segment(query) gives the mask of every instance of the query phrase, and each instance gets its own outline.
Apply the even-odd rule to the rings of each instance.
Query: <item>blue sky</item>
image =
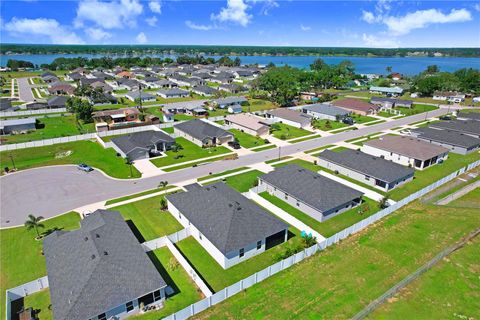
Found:
[[[0,8],[1,43],[83,44],[191,44],[301,46],[412,47],[480,47],[480,1],[474,1],[321,1],[237,0],[219,1],[99,0],[57,1],[40,0],[7,1],[1,1]]]

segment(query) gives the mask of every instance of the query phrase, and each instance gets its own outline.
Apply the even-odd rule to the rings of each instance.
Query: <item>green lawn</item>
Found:
[[[46,83],[41,79],[43,78],[37,77],[33,77],[32,80],[34,84],[41,85]]]
[[[255,183],[257,180],[258,176],[263,175],[264,173],[258,170],[253,170],[244,173],[232,176],[225,178],[225,180],[226,184],[235,189],[239,192],[246,192],[253,187]]]
[[[380,120],[378,119],[373,117],[360,115],[356,114],[352,114],[351,116],[354,120],[356,124],[361,124],[377,120]]]
[[[205,164],[223,160],[232,159],[229,155],[224,155],[222,156],[215,157],[213,158],[205,159],[193,162],[194,163],[189,163],[172,167],[168,168],[163,168],[162,170],[166,172],[169,172],[187,168],[194,167]],[[232,156],[232,157],[236,156],[236,154]]]
[[[210,174],[210,175],[198,178],[197,181],[201,182],[202,181],[218,177],[229,174],[248,169],[248,167],[241,167],[235,169],[229,170],[214,174]]]
[[[278,164],[274,164],[273,167],[281,167],[290,164],[295,164],[299,166],[303,167],[314,172],[317,172],[323,168],[319,166],[305,160],[299,159],[293,159],[295,160],[285,162]]]
[[[462,155],[451,153],[448,154],[448,159],[441,164],[437,164],[423,170],[415,170],[415,175],[414,180],[399,186],[390,192],[390,197],[396,201],[400,200],[417,191],[448,175],[453,172],[475,161],[480,159],[480,153],[476,152],[468,155]]]
[[[386,291],[447,247],[451,245],[480,225],[480,215],[472,209],[458,209],[447,211],[440,207],[427,206],[416,202],[387,217],[369,228],[286,270],[279,273],[211,308],[195,317],[193,319],[282,319],[286,316],[297,319],[349,319]],[[469,259],[474,263],[473,269],[465,270],[466,265],[458,265],[464,273],[450,273],[448,278],[440,277],[430,282],[433,296],[426,292],[424,301],[417,301],[413,304],[404,304],[410,309],[402,315],[398,315],[398,319],[421,319],[442,319],[457,318],[453,314],[460,314],[462,319],[475,318],[478,308],[478,257],[473,252]],[[461,279],[472,273],[473,277],[464,285]],[[444,296],[440,289],[446,286],[452,291]],[[432,302],[437,296],[443,303]],[[411,291],[407,290],[404,294],[411,295]],[[385,319],[392,319],[387,313]]]
[[[379,116],[388,118],[396,116],[397,115],[389,112],[383,111],[381,112],[379,112],[378,115]]]
[[[0,168],[7,166],[11,168],[13,167],[10,156],[12,156],[16,166],[20,170],[38,167],[66,164],[75,164],[84,163],[97,168],[109,175],[116,178],[137,178],[141,176],[140,172],[133,166],[127,165],[124,159],[116,156],[116,152],[112,148],[105,149],[97,143],[92,141],[86,140],[48,146],[31,148],[0,152]]]
[[[53,319],[53,313],[51,307],[51,302],[50,293],[49,289],[44,289],[44,290],[31,294],[25,297],[23,303],[24,308],[28,308],[31,307],[36,313],[36,319],[41,320],[49,320]]]
[[[301,239],[300,232],[291,226],[289,229],[290,236],[289,240],[243,262],[227,269],[223,269],[197,241],[193,237],[189,237],[181,241],[176,243],[177,247],[205,281],[210,286],[213,291],[218,291],[252,274],[261,270],[278,261],[278,255],[283,253],[288,248],[298,248],[301,244]]]
[[[321,135],[318,134],[314,135],[308,136],[293,140],[290,140],[290,143],[297,143],[309,140],[316,139],[321,137]]]
[[[264,162],[267,164],[269,164],[284,160],[290,159],[293,157],[289,156],[284,156],[279,158],[266,161]]]
[[[378,120],[370,122],[365,124],[367,126],[375,125],[386,122],[386,120],[382,120],[378,119]]]
[[[257,148],[251,150],[251,151],[258,152],[277,148],[277,146],[273,144],[270,144]]]
[[[302,137],[308,135],[312,134],[312,132],[299,128],[294,127],[286,124],[280,123],[278,123],[279,129],[280,130],[273,131],[272,134],[275,137],[279,139],[285,140]]]
[[[174,129],[173,126],[171,127],[162,128],[161,130],[169,134],[173,134],[174,133]]]
[[[42,241],[35,240],[36,235],[34,230],[27,230],[24,226],[5,229],[0,229],[0,252],[1,256],[0,263],[0,292],[1,302],[5,304],[5,291],[9,289],[44,276],[46,275],[46,268],[44,256],[42,254]],[[77,213],[72,212],[50,219],[43,221],[45,228],[38,231],[45,232],[56,228],[64,230],[70,230],[79,228],[80,217]],[[2,305],[1,312],[1,318],[5,320],[4,309]],[[32,213],[34,214],[34,207]]]
[[[257,111],[268,110],[278,108],[275,104],[270,101],[265,100],[261,99],[249,99],[248,104],[242,107],[243,111],[246,112],[253,112]]]
[[[103,104],[94,106],[94,109],[97,111],[105,110],[118,109],[126,108],[129,106],[125,104],[118,103],[116,104]]]
[[[477,188],[457,199],[447,204],[448,207],[469,208],[480,208],[480,188]]]
[[[320,222],[278,198],[269,194],[268,192],[263,192],[258,194],[276,206],[283,210],[312,228],[323,236],[327,238],[346,228],[358,222],[379,211],[378,203],[368,198],[364,198],[364,202],[361,206],[353,208],[338,215],[323,222]],[[359,213],[360,209],[363,209],[363,213]]]
[[[176,293],[165,300],[164,306],[161,310],[148,312],[141,315],[133,316],[132,319],[141,320],[157,320],[176,312],[202,299],[203,295],[196,285],[186,272],[167,248],[163,248],[152,251],[149,255],[151,259],[168,285],[174,289]]]
[[[146,195],[159,192],[163,190],[167,190],[175,187],[176,186],[170,185],[164,188],[165,189],[159,188],[151,189],[146,191],[130,195],[118,198],[113,199],[106,201],[105,205],[109,205],[117,203],[136,198]]]
[[[308,150],[303,153],[305,153],[315,155],[313,154],[317,154],[321,151],[325,149],[333,147],[334,145],[330,144],[332,145],[326,145],[321,147]]]
[[[235,137],[239,142],[242,147],[247,148],[257,147],[258,146],[265,145],[265,139],[261,138],[258,136],[254,136],[241,131],[236,129],[230,129],[229,132],[233,133]]]
[[[178,164],[188,161],[196,160],[208,157],[211,157],[224,154],[231,152],[230,150],[222,146],[218,146],[210,148],[202,148],[189,141],[184,138],[177,138],[175,142],[179,144],[184,148],[176,153],[170,150],[166,152],[166,157],[157,158],[150,161],[158,167],[169,166],[167,165]]]
[[[323,119],[321,120],[316,120],[312,121],[312,126],[317,129],[324,131],[328,131],[341,128],[347,127],[348,125],[342,122]]]
[[[38,140],[56,138],[77,135],[87,133],[95,132],[94,123],[76,125],[75,116],[54,116],[52,117],[46,117],[38,118],[37,129],[24,134],[6,135],[1,137],[2,143],[6,144],[26,142],[34,141]]]
[[[175,114],[174,116],[174,120],[177,121],[182,121],[187,120],[185,121],[191,120],[196,118],[193,116],[188,115],[184,114]]]
[[[413,104],[412,108],[397,107],[395,108],[405,115],[408,116],[420,113],[431,111],[438,109],[438,107],[436,106],[421,104]]]

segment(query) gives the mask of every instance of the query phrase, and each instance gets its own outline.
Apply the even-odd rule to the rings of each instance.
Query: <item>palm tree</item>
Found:
[[[167,187],[168,183],[168,181],[160,181],[158,185],[158,188],[161,188],[163,190]]]
[[[35,229],[35,230],[37,234],[37,238],[41,237],[40,236],[38,229],[39,228],[43,228],[45,227],[40,221],[44,219],[42,216],[35,217],[34,215],[30,214],[29,216],[28,214],[28,219],[24,224],[27,229],[28,230]]]

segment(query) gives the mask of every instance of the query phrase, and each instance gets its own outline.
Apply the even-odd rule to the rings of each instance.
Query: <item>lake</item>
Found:
[[[357,73],[365,73],[386,74],[386,67],[391,66],[393,71],[408,75],[414,75],[424,70],[430,65],[438,65],[441,71],[447,71],[451,72],[463,68],[473,68],[480,69],[480,58],[446,57],[378,57],[328,56],[239,56],[243,64],[260,64],[265,65],[271,62],[277,65],[283,65],[287,64],[294,67],[303,68],[309,68],[309,65],[317,58],[322,58],[327,64],[337,64],[343,60],[349,60],[353,62]],[[86,54],[59,54],[37,55],[20,55],[0,55],[0,66],[5,66],[9,59],[26,60],[38,65],[46,63],[51,63],[55,59],[61,57],[75,57],[98,58],[104,55]],[[174,56],[160,55],[149,55],[155,57],[170,57],[175,58]],[[211,56],[217,59],[220,56]]]

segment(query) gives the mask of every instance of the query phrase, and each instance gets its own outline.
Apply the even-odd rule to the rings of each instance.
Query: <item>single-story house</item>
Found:
[[[93,83],[98,82],[104,82],[104,80],[93,78],[81,78],[80,81],[80,86],[91,86]]]
[[[185,228],[189,228],[191,234],[205,249],[219,265],[226,269],[231,267],[265,251],[274,246],[287,240],[288,234],[288,225],[247,198],[222,182],[219,182],[205,186],[195,185],[186,186],[187,192],[166,195],[169,211]]]
[[[134,77],[133,73],[132,73],[128,71],[121,71],[116,74],[117,79],[118,78],[122,78],[129,79],[134,78]]]
[[[464,101],[466,96],[462,93],[459,93],[455,91],[444,91],[446,92],[440,91],[435,91],[432,97],[433,100],[447,101],[452,102],[458,103]]]
[[[68,99],[66,96],[52,96],[47,102],[47,107],[50,108],[64,108],[66,107],[66,103]]]
[[[0,111],[10,111],[12,108],[12,104],[10,99],[6,98],[0,98]]]
[[[103,131],[107,130],[121,127],[130,126],[134,124],[141,124],[142,122],[139,118],[140,111],[136,108],[123,108],[121,109],[107,110],[97,111],[92,113],[92,117],[96,124],[97,131]]]
[[[46,83],[53,83],[59,81],[59,78],[55,75],[51,73],[45,73],[41,75],[41,79]]]
[[[133,90],[138,90],[138,88],[142,85],[137,80],[133,79],[124,78],[120,78],[115,81],[116,87],[115,89],[118,90],[124,89],[132,91]]]
[[[174,125],[174,132],[177,137],[183,137],[201,147],[206,147],[218,145],[222,144],[227,143],[234,140],[234,135],[231,133],[225,130],[206,121],[203,121],[199,119],[195,119],[188,121],[184,122]]]
[[[137,99],[141,99],[142,102],[153,101],[157,100],[155,99],[157,98],[153,95],[148,93],[142,92],[138,91],[135,91],[129,92],[124,96],[128,99],[132,101],[136,101]]]
[[[192,91],[193,92],[202,96],[210,96],[215,95],[218,91],[215,89],[211,87],[207,86],[196,86],[191,89]]]
[[[88,97],[88,101],[92,104],[95,105],[110,104],[114,104],[118,103],[118,99],[110,93],[104,92],[103,93],[99,95],[95,95],[94,97]]]
[[[458,120],[452,120],[448,121],[433,122],[428,126],[432,128],[454,131],[475,137],[480,139],[480,126],[477,120],[468,120],[464,121]]]
[[[70,73],[65,76],[65,80],[70,81],[78,81],[83,78],[83,75],[77,72],[73,72],[71,73]]]
[[[164,104],[162,108],[162,112],[165,113],[169,113],[173,114],[184,113],[188,114],[192,113],[192,110],[200,108],[203,108],[205,104],[205,100],[191,100],[193,101],[188,101],[169,103]]]
[[[412,137],[404,136],[396,136],[386,135],[377,139],[364,142],[361,151],[374,156],[383,158],[406,166],[410,166],[420,170],[443,161],[447,159],[449,150],[444,147],[435,145]]]
[[[457,115],[457,120],[461,120],[464,121],[469,120],[473,120],[480,121],[480,112],[459,112]]]
[[[175,76],[171,76],[167,79],[175,83],[179,86],[194,87],[192,86],[203,85],[205,84],[205,81],[199,78],[189,78],[184,76],[178,75],[173,75]]]
[[[373,104],[382,106],[384,108],[389,109],[397,107],[401,107],[410,108],[413,106],[413,101],[409,100],[404,100],[392,98],[378,97],[372,97],[370,101]]]
[[[398,87],[387,87],[371,86],[369,90],[370,90],[371,93],[384,94],[388,96],[397,96],[402,95],[402,94],[404,90],[402,88]]]
[[[29,110],[35,110],[48,108],[48,106],[47,102],[44,102],[35,101],[31,102],[27,102],[25,105],[26,109]]]
[[[357,114],[367,116],[365,115],[375,114],[379,111],[380,107],[364,101],[365,100],[350,98],[345,98],[347,99],[336,100],[331,103],[335,106]]]
[[[312,116],[305,113],[285,108],[279,108],[271,110],[266,113],[266,118],[270,119],[275,122],[279,122],[284,123],[291,126],[299,128],[304,128],[310,126],[311,122]]]
[[[176,98],[187,97],[191,94],[190,93],[189,91],[177,88],[171,88],[173,89],[159,90],[156,94],[159,96],[163,98]]]
[[[161,79],[157,81],[152,83],[148,83],[148,86],[152,88],[172,88],[177,87],[179,86],[175,83],[169,80],[165,79]]]
[[[228,112],[228,113],[232,114],[236,114],[244,112],[243,111],[243,109],[241,105],[237,104],[235,105],[230,105],[227,110]]]
[[[244,97],[242,96],[231,96],[229,97],[221,98],[213,100],[212,102],[217,106],[222,109],[223,109],[231,105],[242,104],[249,101]]]
[[[284,201],[313,218],[321,222],[326,220],[360,204],[362,200],[363,193],[316,173],[294,164],[290,164],[277,168],[273,171],[259,177],[258,180],[257,192],[267,192]]]
[[[222,84],[217,88],[221,91],[223,91],[231,93],[237,93],[245,91],[245,89],[243,86],[236,84]]]
[[[265,123],[265,119],[252,114],[240,113],[242,114],[228,115],[225,118],[225,124],[230,127],[247,133],[254,136],[261,136],[269,134],[269,126]]]
[[[14,133],[15,134],[19,133],[23,133],[31,130],[35,130],[36,128],[35,123],[36,125],[36,119],[34,118],[19,118],[21,119],[1,120],[0,121],[0,134],[3,135]]]
[[[141,306],[162,305],[165,298],[166,283],[119,212],[103,210],[98,210],[81,220],[79,229],[71,231],[58,230],[53,232],[44,239],[43,245],[53,312],[53,317],[57,320],[78,320],[93,319],[97,320],[116,319],[121,319],[139,312]]]
[[[325,150],[318,155],[318,164],[326,168],[339,173],[363,183],[385,191],[391,190],[400,185],[412,180],[414,175],[414,169],[377,157],[355,150],[346,150],[341,152],[337,152],[329,150]]]
[[[319,103],[317,104],[306,105],[301,108],[303,113],[308,115],[316,119],[324,119],[332,121],[340,120],[350,115],[352,111],[350,111],[327,104]]]
[[[115,150],[123,157],[131,161],[142,159],[146,159],[152,156],[158,156],[162,152],[168,150],[175,142],[174,138],[163,132],[159,131],[150,130],[148,131],[144,131],[127,134],[112,138],[111,141]]]
[[[455,131],[435,129],[426,127],[415,129],[410,131],[411,135],[419,139],[433,144],[442,146],[449,149],[451,152],[464,155],[473,152],[477,151],[480,147],[480,139]]]
[[[105,92],[109,93],[113,92],[113,88],[109,85],[102,81],[98,81],[98,80],[93,82],[89,85],[94,89],[96,89],[101,88],[103,92]]]
[[[72,86],[67,84],[57,84],[59,85],[54,85],[48,88],[49,93],[53,95],[73,95],[75,90],[76,89]]]

